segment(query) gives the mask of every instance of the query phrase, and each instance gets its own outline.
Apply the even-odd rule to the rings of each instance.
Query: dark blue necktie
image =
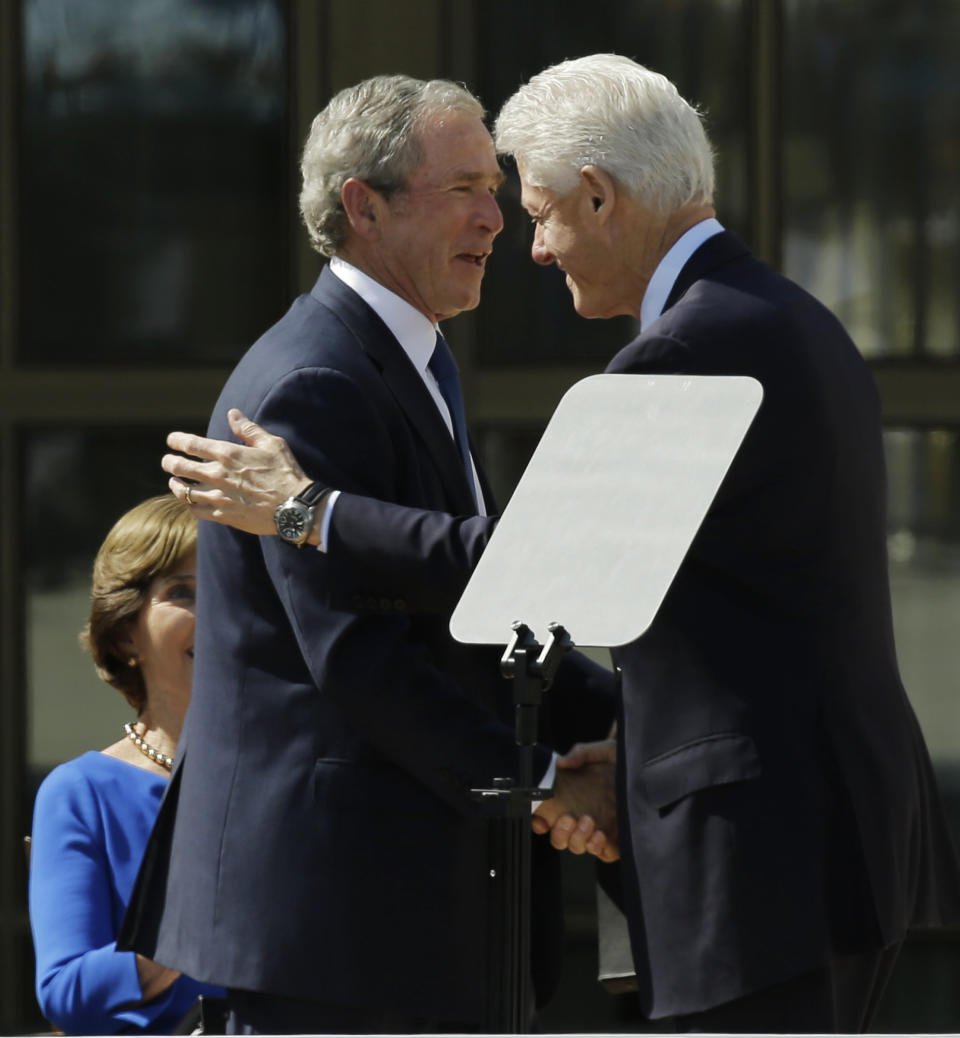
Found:
[[[442,396],[447,405],[453,425],[455,442],[458,446],[471,495],[476,503],[476,495],[472,464],[469,449],[462,392],[456,362],[442,334],[438,332],[434,351],[428,365],[436,380]]]

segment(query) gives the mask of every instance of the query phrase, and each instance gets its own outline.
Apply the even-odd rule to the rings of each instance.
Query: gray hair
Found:
[[[515,156],[530,184],[566,195],[573,189],[583,166],[596,164],[645,204],[664,214],[689,203],[712,203],[714,184],[713,154],[699,112],[686,102],[667,78],[617,54],[599,54],[559,63],[538,74],[506,101],[495,125],[495,140],[499,152]]]
[[[301,164],[303,180],[299,208],[313,248],[327,257],[334,255],[346,238],[346,218],[340,197],[344,182],[355,176],[387,196],[404,186],[408,177],[425,158],[421,134],[424,125],[454,112],[485,117],[483,106],[465,87],[446,80],[423,81],[402,75],[376,76],[337,93],[314,119],[304,147]]]

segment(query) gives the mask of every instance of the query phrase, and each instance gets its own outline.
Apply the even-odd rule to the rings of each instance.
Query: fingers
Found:
[[[262,529],[238,518],[236,505],[219,490],[209,488],[209,483],[206,489],[201,485],[183,483],[173,476],[168,482],[168,487],[175,496],[186,503],[194,517],[199,520],[211,520],[217,523],[254,533],[273,532],[269,529]]]
[[[585,852],[605,862],[612,862],[618,860],[620,856],[617,840],[611,837],[601,829],[597,828],[586,842]]]
[[[168,486],[171,492],[180,500],[186,502],[186,494],[187,486],[178,479],[172,476],[168,481]]]
[[[551,845],[558,851],[566,850],[578,855],[589,854],[605,862],[617,861],[620,855],[616,840],[607,835],[605,831],[597,827],[595,820],[589,815],[584,814],[578,818],[562,809],[555,800],[543,801],[531,818],[532,830],[540,836],[549,833]]]
[[[589,854],[605,862],[611,862],[619,859],[619,851],[614,840],[609,839],[603,831],[597,828],[593,818],[585,815],[577,819],[570,815],[562,815],[550,831],[551,845],[558,850],[566,850],[576,855]]]
[[[189,507],[195,518],[212,518],[213,505],[204,499],[204,492],[197,486],[191,483],[185,483],[173,476],[168,482],[168,486],[172,493]]]
[[[559,816],[550,830],[550,843],[557,850],[569,850],[572,854],[580,855],[587,852],[591,839],[599,852],[606,840],[602,835],[597,839],[595,822],[589,815],[583,815],[578,819],[570,814],[564,814]]]
[[[211,472],[209,463],[173,454],[165,454],[161,460],[161,467],[169,475],[195,482],[204,482],[208,480]]]
[[[572,854],[581,855],[587,852],[589,840],[596,835],[596,825],[593,819],[588,815],[583,815],[577,821],[575,826],[569,835],[567,848]]]
[[[172,450],[188,456],[192,466],[206,462],[220,462],[227,471],[238,471],[246,466],[252,459],[279,456],[286,442],[268,432],[234,408],[228,412],[228,421],[233,432],[247,447],[264,448],[271,450],[270,456],[252,454],[226,440],[220,440],[180,431],[169,432],[166,440],[167,446]],[[173,474],[180,474],[165,465],[165,470]],[[167,455],[165,460],[175,456]]]
[[[531,817],[534,831],[541,834],[551,830],[563,813],[563,810],[554,797],[539,802]]]
[[[550,831],[550,841],[552,846],[557,850],[566,850],[569,848],[571,835],[575,830],[578,824],[576,819],[571,815],[566,814],[559,817],[553,826]]]
[[[171,432],[167,438],[167,445],[172,449],[183,453],[162,455],[161,468],[170,475],[195,483],[203,484],[227,490],[239,487],[244,475],[260,456],[249,447],[181,432]],[[264,432],[264,436],[277,439]]]
[[[166,441],[167,446],[172,450],[205,460],[214,460],[218,455],[218,447],[223,446],[219,441],[190,433],[175,431],[168,434]]]
[[[565,755],[558,758],[557,763],[558,768],[570,770],[579,768],[591,763],[616,763],[616,741],[611,739],[590,743],[578,743]]]
[[[278,439],[247,417],[239,408],[231,408],[227,413],[228,422],[232,431],[241,441],[250,446],[263,445],[268,439]]]

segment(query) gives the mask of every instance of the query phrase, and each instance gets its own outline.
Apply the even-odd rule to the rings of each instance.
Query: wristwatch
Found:
[[[277,532],[281,539],[300,548],[306,543],[314,526],[316,509],[332,489],[318,482],[313,482],[300,493],[289,498],[277,507],[274,512],[274,520]]]

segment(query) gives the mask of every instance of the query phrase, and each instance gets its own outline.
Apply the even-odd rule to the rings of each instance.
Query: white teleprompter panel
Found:
[[[560,622],[579,646],[613,647],[632,642],[649,627],[761,403],[762,387],[750,377],[622,374],[592,376],[575,384],[562,398],[450,620],[451,634],[462,643],[505,644],[511,640],[513,621],[524,621],[541,643],[548,637],[548,623]]]

